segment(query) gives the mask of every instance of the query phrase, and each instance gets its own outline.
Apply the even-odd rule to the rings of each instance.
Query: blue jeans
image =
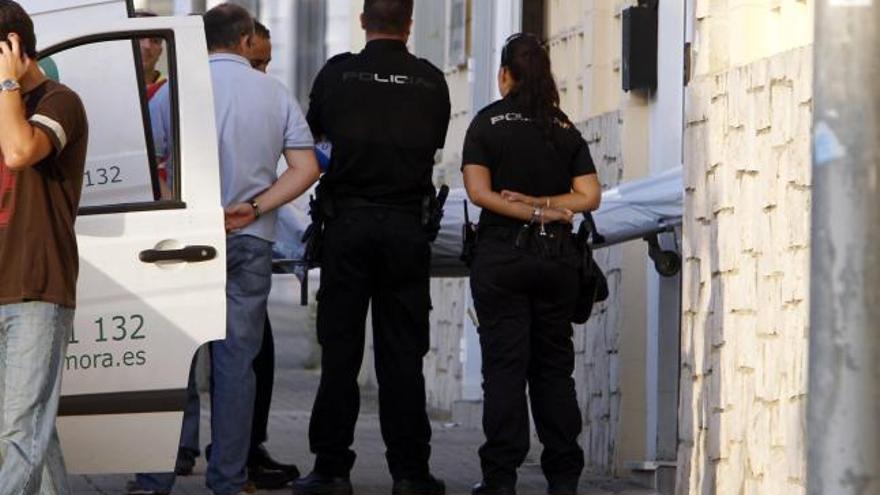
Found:
[[[188,380],[187,395],[187,403],[185,407],[181,435],[179,444],[179,448],[186,451],[194,457],[198,456],[200,452],[199,441],[200,409],[200,399],[195,377],[196,371],[196,354],[193,359]]]
[[[253,363],[261,347],[267,313],[266,307],[271,285],[272,246],[270,242],[252,236],[242,235],[227,238],[227,331],[226,340],[211,342],[212,382],[211,398],[212,402],[211,414],[212,450],[205,482],[216,495],[228,495],[240,492],[246,484],[246,464],[248,455],[255,396],[255,377]]]
[[[55,424],[60,394],[62,365],[69,337],[73,324],[74,310],[41,301],[15,304],[0,305],[0,412],[0,494],[30,495],[42,492],[62,495],[70,492]]]
[[[211,342],[212,385],[211,432],[212,451],[206,476],[206,485],[217,495],[231,495],[242,491],[247,481],[246,469],[255,396],[255,378],[253,363],[261,347],[266,317],[266,307],[271,286],[272,246],[270,242],[251,236],[242,235],[227,238],[227,332],[225,340]],[[170,492],[175,478],[173,473],[139,475],[137,480],[141,487],[164,493]],[[197,419],[198,415],[185,415],[181,441],[183,443],[188,435],[187,417]],[[190,396],[194,388],[193,380],[190,380]]]
[[[195,355],[189,374],[187,390],[187,403],[185,407],[179,445],[179,449],[188,450],[196,457],[199,451],[200,400],[195,379]],[[165,473],[141,473],[136,475],[136,482],[140,488],[160,493],[170,493],[176,480],[175,472]]]

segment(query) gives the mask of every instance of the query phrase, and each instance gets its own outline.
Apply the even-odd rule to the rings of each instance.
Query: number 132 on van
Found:
[[[143,316],[139,314],[133,314],[127,317],[119,315],[102,316],[94,320],[92,325],[85,333],[78,334],[76,328],[71,332],[68,343],[72,345],[80,343],[80,338],[88,339],[93,338],[95,343],[102,343],[115,341],[118,342],[129,340],[142,340],[146,338],[145,327],[145,320]],[[88,332],[89,336],[83,335]]]

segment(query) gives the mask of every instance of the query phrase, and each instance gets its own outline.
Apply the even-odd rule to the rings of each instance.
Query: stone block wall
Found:
[[[430,349],[424,361],[424,372],[426,384],[427,403],[429,408],[442,413],[450,413],[454,402],[462,397],[463,365],[461,359],[461,340],[464,329],[465,305],[464,296],[468,278],[438,278],[431,281],[431,293],[433,309],[430,316],[431,324]]]
[[[693,80],[686,91],[684,252],[682,337],[677,494],[796,494],[805,492],[805,408],[807,388],[810,188],[811,172],[810,150],[812,107],[812,49],[804,47]]]
[[[581,440],[586,455],[586,469],[594,474],[610,475],[613,469],[615,446],[620,413],[620,391],[618,347],[622,306],[620,291],[622,256],[620,247],[611,247],[595,251],[594,256],[608,278],[610,295],[606,302],[596,305],[587,324],[575,326],[574,339],[576,358],[575,378],[584,424]],[[621,113],[614,111],[588,120],[578,127],[588,142],[602,185],[607,188],[620,184],[623,174],[622,148],[620,139],[622,123]]]

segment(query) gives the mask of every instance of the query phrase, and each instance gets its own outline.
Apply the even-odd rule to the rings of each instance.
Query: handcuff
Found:
[[[545,228],[544,217],[544,207],[535,207],[532,214],[531,222],[532,224],[539,223],[540,227],[539,232],[539,236],[544,237],[547,235]]]

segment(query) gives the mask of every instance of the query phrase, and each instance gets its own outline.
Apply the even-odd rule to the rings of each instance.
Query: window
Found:
[[[449,34],[447,52],[447,62],[450,67],[459,67],[467,64],[467,28],[468,6],[467,0],[452,0],[450,7],[449,28]]]
[[[172,166],[177,155],[175,146],[176,110],[173,103],[177,99],[172,75],[154,71],[160,54],[167,50],[169,73],[175,68],[172,33],[136,33],[129,35],[117,35],[111,39],[89,39],[77,40],[52,49],[41,55],[41,65],[49,75],[77,92],[85,107],[89,125],[89,139],[79,214],[90,214],[181,207],[179,192],[179,170]],[[155,105],[151,116],[150,97],[165,104]]]

